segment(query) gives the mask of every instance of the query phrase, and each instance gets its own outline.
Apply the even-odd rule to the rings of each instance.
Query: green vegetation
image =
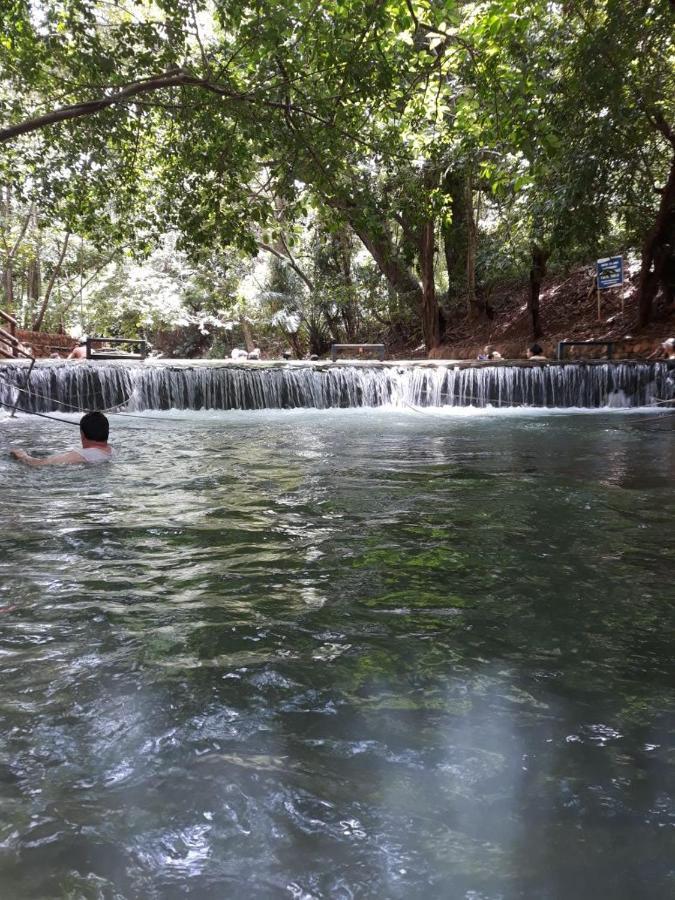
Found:
[[[495,282],[530,277],[532,333],[539,335],[538,292],[546,270],[632,247],[642,258],[636,315],[643,326],[649,322],[657,297],[671,303],[675,294],[675,3],[671,0],[337,0],[328,4],[309,0],[107,0],[16,0],[4,4],[0,29],[0,248],[4,305],[34,329],[78,326],[126,334],[189,323],[208,327],[275,329],[299,351],[323,352],[332,340],[377,338],[436,347],[457,318],[492,315],[487,298]]]

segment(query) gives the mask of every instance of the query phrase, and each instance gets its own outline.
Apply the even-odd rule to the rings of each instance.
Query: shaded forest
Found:
[[[524,311],[523,339],[554,339],[556,315],[542,314],[542,291],[573,281],[573,293],[557,292],[565,329],[594,320],[594,301],[580,303],[573,273],[599,256],[625,253],[632,263],[630,287],[621,295],[620,328],[648,334],[653,320],[670,321],[675,293],[675,5],[672,0],[488,0],[477,2],[227,2],[199,0],[18,2],[4,7],[0,44],[0,304],[27,329],[133,335],[171,329],[194,335],[187,352],[219,351],[233,334],[290,344],[297,353],[324,353],[332,341],[382,340],[406,353],[421,345],[427,353],[501,334]]]

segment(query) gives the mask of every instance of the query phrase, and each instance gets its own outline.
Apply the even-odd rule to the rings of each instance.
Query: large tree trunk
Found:
[[[337,237],[338,247],[337,247],[342,274],[347,293],[345,301],[342,306],[341,313],[348,342],[356,342],[358,335],[358,311],[353,294],[353,285],[351,265],[351,244],[350,233],[347,228],[341,228]]]
[[[421,299],[422,290],[419,282],[410,271],[397,252],[390,235],[383,231],[376,234],[369,231],[358,221],[350,221],[351,226],[373,258],[382,273],[392,288],[399,294],[406,298],[417,301]]]
[[[427,351],[440,345],[441,331],[441,316],[435,289],[434,270],[435,240],[433,220],[428,221],[422,228],[419,236],[417,249],[420,266],[421,284],[412,274],[396,250],[390,235],[384,230],[374,233],[366,229],[361,222],[355,220],[350,222],[353,229],[366,247],[391,286],[398,294],[411,301],[421,308],[423,336]]]
[[[480,313],[476,293],[476,261],[477,239],[477,229],[474,214],[472,178],[469,176],[466,181],[465,189],[466,193],[467,227],[466,281],[467,301],[469,315],[477,317]]]
[[[534,244],[532,247],[532,266],[530,270],[530,291],[528,299],[528,309],[531,317],[532,329],[532,336],[535,340],[543,336],[540,320],[540,310],[539,301],[542,282],[546,274],[547,268],[548,252],[538,245]]]
[[[434,221],[429,221],[423,226],[420,241],[420,267],[422,279],[422,320],[424,341],[428,352],[440,344],[440,313],[435,291],[434,272],[435,238]]]
[[[466,304],[469,317],[478,318],[485,312],[477,298],[475,276],[476,242],[477,234],[474,218],[472,180],[464,171],[446,173],[442,185],[444,193],[450,198],[450,221],[445,223],[442,228],[444,251],[448,276],[448,301],[455,299],[457,305]]]
[[[675,156],[673,156],[668,181],[663,189],[657,217],[643,244],[638,293],[639,327],[644,327],[650,322],[653,310],[653,302],[661,285],[666,296],[671,302],[675,293]]]

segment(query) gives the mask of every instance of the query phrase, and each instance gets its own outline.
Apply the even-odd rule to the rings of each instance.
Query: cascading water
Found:
[[[131,410],[201,409],[334,408],[403,405],[427,407],[454,406],[522,406],[572,408],[637,407],[675,398],[675,371],[665,363],[621,363],[530,366],[507,365],[470,367],[450,366],[290,366],[268,367],[139,365],[99,364],[37,365],[31,375],[28,392],[17,390],[26,387],[27,367],[14,364],[0,365],[0,403],[33,412],[109,409],[118,406]]]

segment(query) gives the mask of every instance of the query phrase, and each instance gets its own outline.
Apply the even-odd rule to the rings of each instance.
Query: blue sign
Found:
[[[623,256],[617,256],[597,260],[597,281],[598,289],[604,289],[622,285],[624,280],[623,269]]]

